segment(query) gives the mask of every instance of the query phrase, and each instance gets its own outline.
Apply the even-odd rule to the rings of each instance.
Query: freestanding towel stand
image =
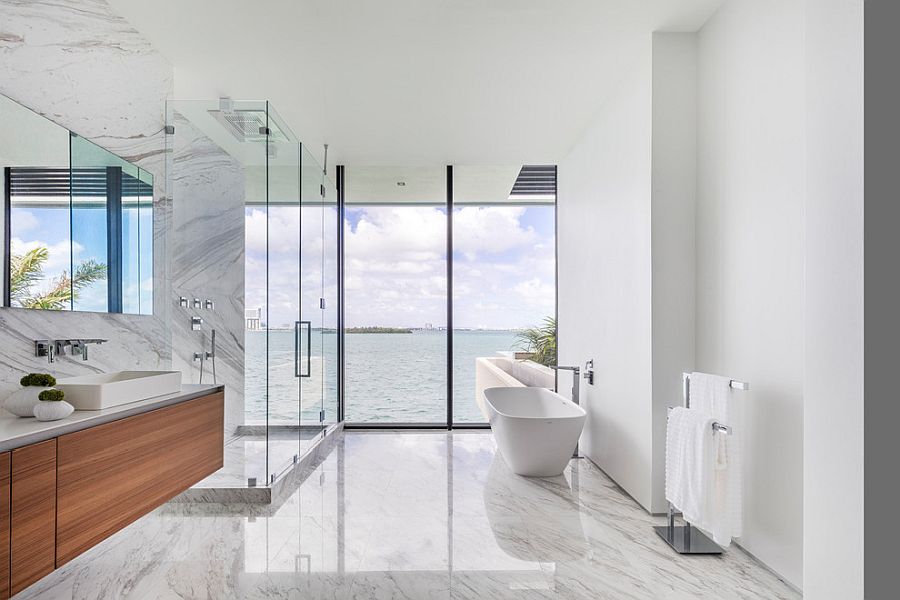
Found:
[[[701,554],[714,555],[723,553],[723,549],[702,532],[691,527],[686,521],[683,526],[675,526],[676,508],[669,502],[667,516],[667,524],[663,526],[653,526],[654,531],[679,554]],[[690,373],[683,373],[683,404],[685,408],[690,408]],[[729,384],[732,389],[741,390],[749,390],[749,383],[735,380],[731,380]],[[730,435],[731,431],[730,425],[726,425],[714,422],[712,426],[714,431]]]

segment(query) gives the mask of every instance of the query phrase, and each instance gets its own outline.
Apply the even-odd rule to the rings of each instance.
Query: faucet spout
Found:
[[[562,366],[558,365],[556,366],[551,366],[551,368],[557,371],[563,370],[572,371],[573,375],[573,383],[571,393],[571,401],[577,405],[579,404],[579,394],[580,372],[580,366]]]

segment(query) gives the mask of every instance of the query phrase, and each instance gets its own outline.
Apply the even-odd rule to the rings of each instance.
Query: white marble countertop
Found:
[[[180,392],[156,397],[97,411],[76,411],[68,417],[57,421],[43,422],[33,418],[24,418],[16,416],[0,408],[0,452],[43,441],[98,425],[200,397],[224,389],[224,385],[207,385],[185,384]]]

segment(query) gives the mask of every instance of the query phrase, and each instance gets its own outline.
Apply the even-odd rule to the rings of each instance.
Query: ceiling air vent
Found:
[[[510,199],[535,200],[539,198],[554,199],[556,195],[556,167],[552,165],[523,165],[510,193]]]

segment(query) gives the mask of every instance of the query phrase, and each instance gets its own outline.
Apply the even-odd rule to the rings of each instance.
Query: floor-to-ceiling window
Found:
[[[476,402],[476,362],[480,359],[531,351],[534,360],[545,365],[555,364],[555,351],[539,355],[535,333],[544,332],[549,346],[555,339],[556,287],[555,218],[555,167],[491,167],[457,166],[453,168],[453,422],[459,425],[486,422]],[[552,372],[545,366],[545,379],[553,380]]]
[[[555,167],[516,167],[346,168],[344,183],[344,326],[345,335],[344,416],[349,424],[467,426],[486,422],[476,403],[476,360],[551,347],[555,352],[534,357],[545,364],[555,364],[556,263],[555,254]],[[533,340],[543,334],[546,344],[537,349]]]
[[[447,403],[447,212],[445,167],[434,168],[347,168],[345,174],[344,209],[345,377],[344,402],[345,420],[352,423],[446,424]]]

